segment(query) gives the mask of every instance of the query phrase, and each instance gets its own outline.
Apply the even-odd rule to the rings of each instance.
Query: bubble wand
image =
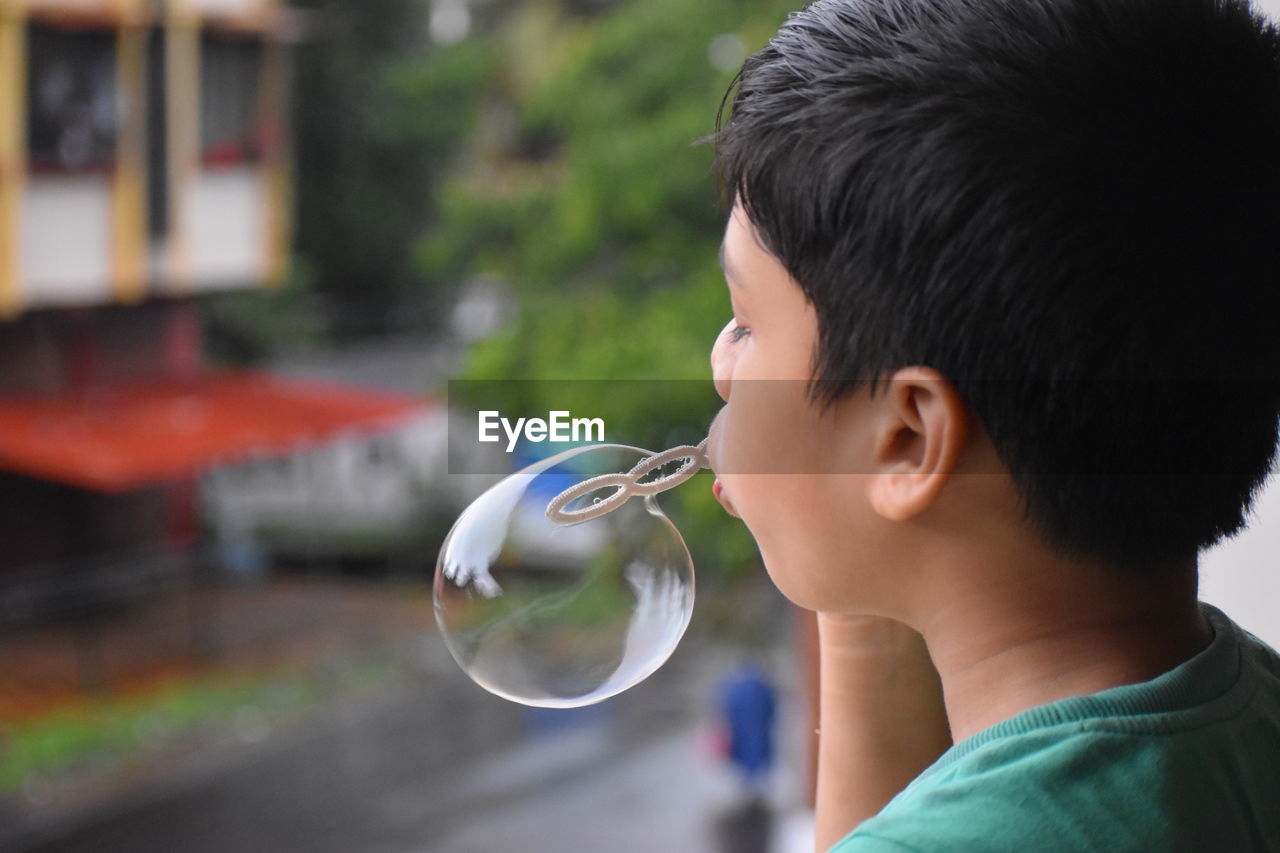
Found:
[[[452,657],[478,685],[513,702],[542,707],[575,707],[600,701],[642,681],[670,657],[690,621],[694,595],[694,566],[680,533],[659,507],[655,496],[683,483],[708,466],[705,441],[656,453],[620,445],[591,445],[568,450],[507,476],[475,499],[459,516],[440,549],[433,588],[434,614]],[[593,493],[609,490],[607,495],[591,500]]]
[[[565,525],[598,518],[617,509],[633,496],[652,496],[680,485],[702,469],[710,467],[705,452],[706,438],[696,446],[684,445],[653,454],[625,473],[613,473],[596,476],[565,489],[550,501],[546,509],[546,518],[554,524]],[[578,509],[570,510],[565,508],[573,501],[605,488],[615,488],[613,494]],[[643,483],[642,478],[677,460],[684,461],[675,471]]]

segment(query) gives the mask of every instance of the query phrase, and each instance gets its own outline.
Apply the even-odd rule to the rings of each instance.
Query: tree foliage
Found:
[[[529,379],[515,408],[544,411],[569,405],[563,380],[663,380],[642,385],[659,393],[630,393],[640,386],[619,382],[616,394],[598,394],[579,409],[612,424],[632,424],[627,443],[660,442],[667,436],[687,437],[691,421],[705,426],[719,404],[710,384],[709,348],[730,313],[716,254],[727,214],[712,172],[713,150],[705,143],[732,73],[711,65],[712,45],[755,49],[774,30],[791,4],[724,0],[623,0],[606,14],[582,17],[551,1],[524,4],[491,39],[498,66],[472,134],[467,164],[441,186],[435,223],[417,249],[422,273],[438,278],[484,275],[506,282],[518,299],[518,318],[506,331],[476,347],[465,375],[471,379]],[[726,518],[705,484],[685,486],[665,498],[701,564],[738,568],[751,562],[754,550],[738,524]]]
[[[312,288],[328,305],[328,326],[339,334],[363,334],[428,325],[447,305],[447,280],[431,280],[413,260],[413,247],[430,220],[436,188],[452,167],[455,155],[468,136],[480,97],[489,85],[488,43],[477,39],[446,50],[429,48],[423,0],[308,0],[295,4],[314,13],[314,32],[296,49],[293,93],[297,172],[297,251],[305,267],[313,272]]]

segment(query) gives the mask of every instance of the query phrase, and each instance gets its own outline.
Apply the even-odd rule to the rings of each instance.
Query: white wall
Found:
[[[225,15],[236,15],[253,13],[265,5],[263,0],[184,0],[179,4],[189,9],[196,10],[202,14]]]
[[[1201,559],[1201,598],[1219,607],[1244,627],[1275,647],[1280,648],[1280,508],[1280,477],[1273,476],[1255,504],[1251,524],[1241,535],[1206,552]],[[1280,22],[1280,0],[1253,0],[1253,7]]]
[[[197,291],[258,283],[262,278],[266,253],[265,190],[260,172],[256,166],[239,166],[201,172],[191,191],[190,229],[193,275]]]
[[[1201,556],[1201,598],[1219,607],[1245,628],[1275,647],[1280,649],[1280,561],[1277,557],[1280,553],[1280,477],[1273,476],[1255,505],[1252,522],[1245,531],[1234,539],[1219,545]]]
[[[27,5],[33,9],[50,8],[60,12],[73,11],[98,12],[111,11],[116,4],[111,0],[27,0]]]
[[[21,250],[23,296],[32,307],[38,306],[99,303],[108,300],[111,256],[111,179],[108,174],[33,175],[29,178],[23,200]]]
[[[1253,5],[1255,9],[1264,13],[1272,17],[1273,19],[1280,20],[1280,0],[1253,0]]]
[[[462,505],[458,496],[448,492],[454,478],[444,476],[447,448],[447,412],[443,408],[427,410],[384,432],[355,432],[286,454],[271,454],[212,470],[203,480],[202,509],[214,524],[251,537],[255,527],[279,527],[316,537],[317,546],[328,536],[340,536],[352,530],[393,534],[420,524],[430,503],[452,508]],[[374,443],[380,444],[382,452],[375,456],[370,452]]]

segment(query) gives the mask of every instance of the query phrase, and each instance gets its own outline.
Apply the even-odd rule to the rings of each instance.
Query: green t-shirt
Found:
[[[830,853],[972,853],[976,851],[1150,853],[1242,853],[1280,850],[1280,656],[1211,606],[1202,605],[1216,635],[1210,645],[1192,659],[1153,680],[1035,707],[956,744],[893,800],[834,847]]]

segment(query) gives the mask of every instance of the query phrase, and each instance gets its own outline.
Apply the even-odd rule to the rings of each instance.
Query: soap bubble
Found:
[[[596,445],[573,449],[541,461],[505,478],[476,499],[457,520],[441,548],[434,583],[435,615],[452,656],[475,682],[496,695],[527,705],[556,708],[576,707],[604,700],[645,679],[671,655],[689,623],[694,599],[693,565],[682,537],[658,506],[655,495],[635,496],[604,516],[572,524],[556,524],[546,519],[547,504],[565,489],[595,476],[628,471],[652,454],[622,445]],[[616,489],[607,485],[566,505],[568,512],[610,498]]]

